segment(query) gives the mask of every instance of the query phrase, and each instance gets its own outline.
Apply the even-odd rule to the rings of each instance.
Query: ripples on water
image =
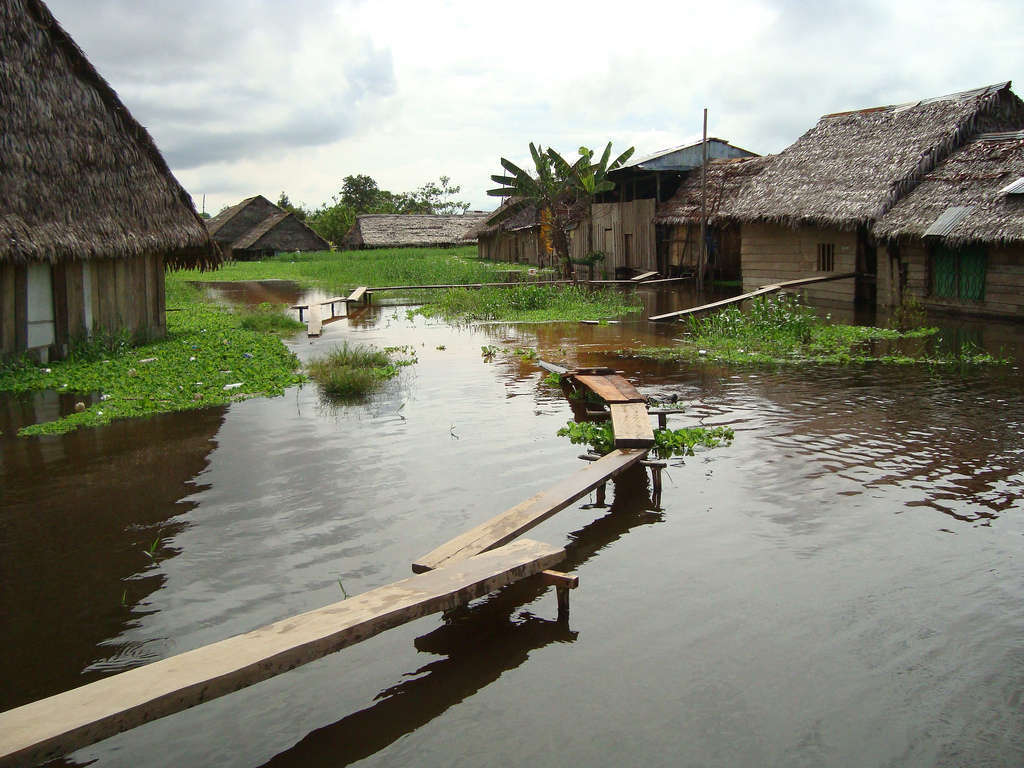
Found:
[[[674,425],[727,424],[736,428],[736,443],[669,467],[661,509],[653,509],[646,474],[619,479],[603,510],[587,498],[528,534],[568,548],[568,564],[581,575],[569,626],[556,623],[554,597],[529,583],[514,585],[446,618],[428,617],[281,677],[82,750],[74,758],[106,765],[492,764],[516,761],[535,764],[850,765],[1024,765],[1024,633],[1022,537],[1024,403],[1018,371],[952,373],[904,368],[680,369],[615,359],[606,350],[668,338],[673,329],[624,326],[490,326],[466,331],[407,319],[401,309],[329,326],[320,341],[293,343],[302,359],[344,340],[417,346],[420,362],[366,406],[330,406],[309,386],[221,410],[126,423],[61,438],[3,442],[0,532],[6,707],[338,600],[406,576],[413,558],[579,468],[578,449],[553,435],[572,414],[560,392],[543,388],[537,366],[514,357],[480,358],[481,344],[537,346],[548,359],[615,364],[652,396],[676,395],[690,406]],[[157,535],[163,540],[154,563],[141,552]]]

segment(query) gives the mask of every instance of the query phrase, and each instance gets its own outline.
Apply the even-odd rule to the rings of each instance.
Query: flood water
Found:
[[[611,325],[488,325],[459,329],[408,317],[402,307],[374,307],[326,326],[322,338],[288,342],[303,361],[343,342],[415,346],[420,360],[366,405],[337,407],[321,402],[314,384],[293,388],[283,397],[117,424],[60,437],[14,439],[9,430],[33,405],[8,401],[0,446],[0,606],[2,710],[342,599],[406,577],[417,556],[581,468],[580,449],[554,434],[572,415],[562,392],[543,387],[538,366],[510,355],[481,358],[481,345],[533,347],[546,359],[571,364],[613,364],[648,395],[677,397],[688,406],[670,425],[732,425],[736,442],[669,466],[660,508],[655,508],[645,472],[627,473],[610,486],[606,508],[584,498],[527,535],[568,549],[567,569],[579,574],[568,623],[557,623],[555,595],[528,581],[513,585],[449,617],[429,616],[263,683],[82,749],[61,762],[71,765],[366,766],[588,765],[741,766],[1020,766],[1024,764],[1024,408],[1020,325],[952,320],[948,330],[1016,356],[1016,366],[963,373],[904,367],[719,368],[657,365],[616,358],[610,349],[670,341],[680,327],[634,322]],[[646,297],[653,311],[668,311],[691,300],[665,288]]]

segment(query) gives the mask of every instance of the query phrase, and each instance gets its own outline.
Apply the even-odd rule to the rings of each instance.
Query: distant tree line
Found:
[[[441,175],[438,183],[428,182],[412,192],[395,193],[380,189],[376,181],[368,175],[359,174],[344,177],[341,190],[325,203],[316,208],[308,209],[299,204],[293,204],[286,193],[282,191],[277,202],[279,207],[294,214],[328,241],[338,245],[355,222],[356,216],[371,213],[425,214],[438,214],[445,215],[466,213],[470,204],[454,198],[461,190],[461,185],[452,185],[450,177]]]

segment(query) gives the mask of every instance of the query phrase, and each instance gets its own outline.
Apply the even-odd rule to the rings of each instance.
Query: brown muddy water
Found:
[[[27,441],[0,437],[0,585],[2,710],[336,601],[350,595],[406,577],[416,556],[580,468],[579,449],[554,434],[572,415],[562,393],[543,387],[537,366],[510,356],[482,359],[481,345],[536,347],[547,360],[619,366],[646,395],[677,395],[688,407],[675,425],[731,425],[737,440],[669,467],[660,509],[653,508],[647,475],[637,471],[615,482],[604,509],[585,498],[530,533],[530,537],[568,547],[568,568],[581,575],[568,624],[557,623],[555,596],[531,583],[516,584],[448,618],[427,617],[269,681],[80,750],[64,762],[105,766],[533,765],[798,766],[1021,766],[1024,762],[1024,405],[1020,367],[960,374],[916,368],[734,368],[662,366],[616,359],[608,349],[670,341],[678,326],[491,325],[459,329],[407,317],[403,307],[378,307],[326,326],[323,338],[289,342],[303,360],[344,341],[417,347],[419,360],[366,406],[333,407],[320,401],[315,385],[292,388],[285,396]],[[948,331],[1021,356],[1021,326],[949,320]],[[5,404],[8,422],[61,405]],[[688,302],[664,290],[647,298],[655,312]]]

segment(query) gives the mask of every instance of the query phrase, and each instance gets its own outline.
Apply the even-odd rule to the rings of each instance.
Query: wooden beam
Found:
[[[540,572],[564,560],[565,550],[533,541],[523,540],[462,561],[452,567],[412,577],[268,626],[113,676],[0,714],[0,766],[27,765],[42,762],[148,722],[251,685],[366,639],[385,630],[426,615],[461,605],[511,583]]]
[[[465,533],[441,545],[412,564],[413,571],[419,573],[447,566],[464,559],[503,545],[557,513],[622,471],[643,459],[647,451],[627,449],[612,452],[546,490],[535,495]]]
[[[727,299],[665,314],[648,317],[649,321],[657,322],[676,319],[680,317],[703,311],[715,309],[737,303],[766,294],[789,288],[842,279],[856,278],[856,273],[844,273],[842,274],[798,279],[764,286],[754,291]]]
[[[365,290],[371,293],[386,291],[413,290],[463,288],[506,287],[529,285],[548,285],[571,284],[577,281],[567,280],[535,281],[524,281],[489,283],[457,284],[439,284],[423,285],[370,287]]]
[[[655,440],[646,406],[642,403],[612,403],[610,407],[615,448],[648,448],[654,445]]]
[[[627,380],[616,374],[591,375],[587,374],[574,374],[572,377],[574,381],[589,389],[608,403],[624,403],[635,402],[642,403],[646,400]]]
[[[658,274],[658,271],[649,271],[635,276],[631,278],[631,282],[639,283],[640,282],[646,281]]]
[[[322,325],[321,306],[318,304],[313,304],[308,307],[309,317],[307,328],[307,337],[319,337],[322,332]]]

